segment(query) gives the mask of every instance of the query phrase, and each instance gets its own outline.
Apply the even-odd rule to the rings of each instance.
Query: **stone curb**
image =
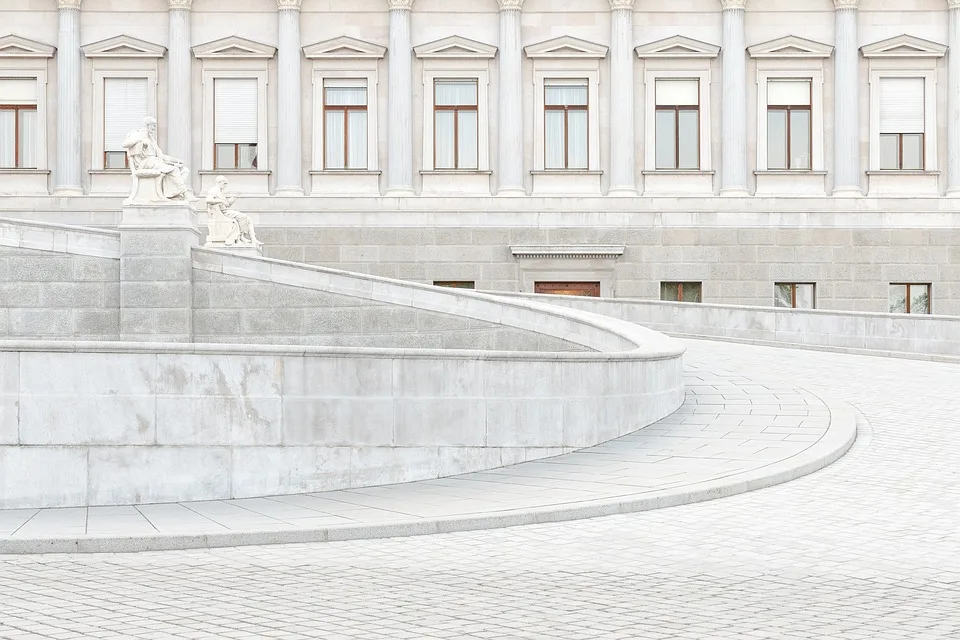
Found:
[[[848,404],[814,394],[828,407],[831,417],[830,426],[822,438],[800,453],[751,471],[651,494],[632,494],[609,499],[554,505],[539,508],[376,525],[343,525],[300,530],[269,530],[204,534],[40,538],[0,540],[0,554],[91,553],[156,551],[370,539],[468,531],[574,520],[672,507],[726,497],[787,482],[817,471],[833,463],[847,452],[856,439],[858,422],[864,419]]]

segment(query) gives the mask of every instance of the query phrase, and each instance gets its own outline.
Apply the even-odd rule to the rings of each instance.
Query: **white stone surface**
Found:
[[[388,110],[387,143],[387,195],[413,195],[413,69],[413,54],[411,36],[411,10],[412,0],[405,2],[389,2]]]
[[[67,195],[83,193],[82,178],[82,144],[81,128],[82,80],[80,1],[66,3],[58,2],[59,28],[57,43],[57,79],[58,93],[56,102],[57,116],[57,163],[55,175],[56,193]]]
[[[278,95],[289,97],[278,101],[277,140],[277,192],[286,195],[303,194],[302,177],[302,156],[303,150],[301,129],[302,125],[301,90],[301,63],[302,59],[300,27],[301,15],[299,2],[286,2],[279,5],[278,60]]]
[[[743,196],[748,194],[747,173],[747,110],[745,21],[744,0],[737,2],[724,2],[722,14],[722,104],[721,151],[722,155],[721,170],[721,195]]]

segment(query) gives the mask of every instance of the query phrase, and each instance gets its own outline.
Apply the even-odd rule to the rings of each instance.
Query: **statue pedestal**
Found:
[[[227,245],[222,241],[207,241],[204,246],[208,248],[217,249],[228,251],[239,255],[255,257],[262,257],[263,254],[261,246],[234,244],[236,245]]]
[[[192,342],[193,300],[193,272],[192,249],[199,245],[200,235],[197,224],[197,213],[185,203],[168,201],[161,203],[135,204],[123,206],[119,229],[121,236],[120,282],[120,339],[126,341],[163,342]]]

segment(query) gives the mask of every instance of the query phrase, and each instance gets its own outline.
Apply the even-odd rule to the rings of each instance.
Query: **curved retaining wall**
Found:
[[[532,352],[101,342],[0,342],[0,507],[76,506],[225,498],[341,489],[453,475],[554,455],[614,438],[645,426],[673,412],[683,402],[682,346],[665,336],[622,321],[536,302],[432,287],[195,248],[194,268],[453,314],[546,335],[591,349],[587,352]]]

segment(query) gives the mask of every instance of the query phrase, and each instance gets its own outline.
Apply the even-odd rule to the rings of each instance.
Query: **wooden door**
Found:
[[[564,295],[592,297],[600,297],[600,282],[535,282],[535,293],[541,294]]]

